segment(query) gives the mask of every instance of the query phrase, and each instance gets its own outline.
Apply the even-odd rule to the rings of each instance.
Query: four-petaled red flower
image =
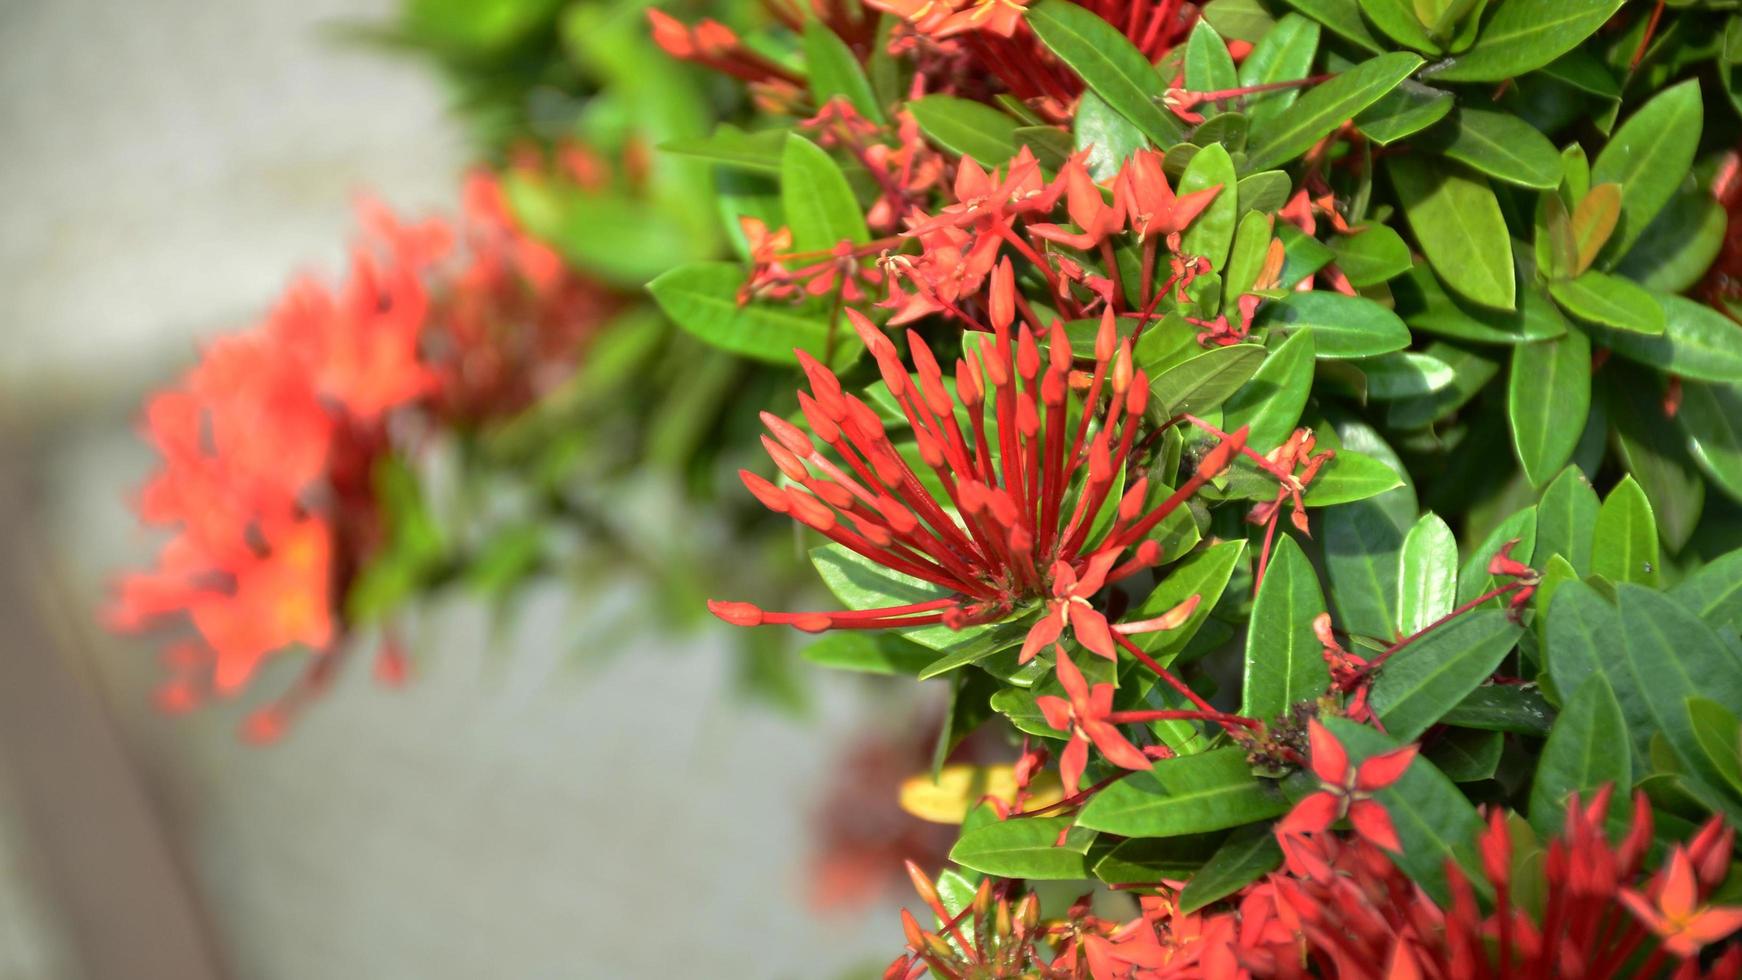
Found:
[[[1663,941],[1664,948],[1674,955],[1684,959],[1696,955],[1704,947],[1728,936],[1742,927],[1742,907],[1701,905],[1693,862],[1686,848],[1677,845],[1671,853],[1667,867],[1649,894],[1633,889],[1622,889],[1618,897],[1636,917]]]
[[[1067,694],[1066,698],[1050,695],[1037,696],[1036,703],[1050,727],[1068,733],[1069,741],[1060,758],[1060,775],[1067,795],[1078,791],[1087,761],[1088,746],[1092,743],[1108,761],[1127,769],[1144,770],[1151,768],[1151,760],[1121,733],[1117,725],[1107,719],[1113,708],[1114,684],[1108,683],[1096,684],[1091,688],[1068,654],[1061,647],[1056,654],[1056,676]]]
[[[1319,790],[1303,798],[1276,827],[1279,838],[1322,833],[1338,820],[1347,817],[1358,835],[1379,847],[1394,852],[1401,849],[1392,820],[1383,805],[1374,799],[1372,794],[1400,779],[1416,755],[1419,746],[1411,745],[1370,757],[1358,766],[1351,766],[1346,748],[1316,718],[1309,723],[1310,767],[1322,784]]]

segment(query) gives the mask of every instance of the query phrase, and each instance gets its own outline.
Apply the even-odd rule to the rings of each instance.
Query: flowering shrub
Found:
[[[1742,787],[1742,259],[1731,219],[1742,196],[1742,16],[1725,4],[1606,0],[852,0],[666,11],[583,1],[447,34],[414,16],[409,29],[475,85],[511,62],[542,82],[493,89],[480,126],[492,146],[550,139],[531,107],[557,91],[572,129],[614,151],[612,168],[571,149],[567,179],[520,167],[505,182],[517,226],[490,253],[518,284],[516,321],[577,326],[634,306],[639,283],[682,335],[643,349],[644,404],[690,420],[682,457],[692,509],[754,504],[801,527],[829,603],[811,601],[749,516],[703,561],[725,583],[706,607],[748,636],[816,633],[804,656],[832,667],[940,681],[949,698],[929,770],[901,788],[909,812],[961,828],[944,870],[908,868],[922,904],[888,977],[1739,975],[1742,883],[1729,861]],[[126,619],[185,610],[216,657],[212,685],[233,689],[266,650],[325,645],[349,621],[331,605],[407,533],[360,474],[410,452],[389,420],[403,413],[460,429],[518,411],[516,449],[643,424],[619,406],[568,415],[540,380],[629,331],[538,326],[509,352],[484,337],[507,300],[463,277],[434,289],[431,233],[398,229],[357,279],[364,300],[274,318],[263,336],[215,345],[207,364],[148,413],[171,474],[142,498],[143,516],[182,525],[160,574],[125,591]],[[492,382],[474,389],[446,346],[486,351]],[[387,565],[414,592],[436,581]]]

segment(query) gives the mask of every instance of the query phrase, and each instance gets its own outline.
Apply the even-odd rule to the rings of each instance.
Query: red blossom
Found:
[[[1055,672],[1066,693],[1066,698],[1049,695],[1038,696],[1035,701],[1050,727],[1068,733],[1069,741],[1060,759],[1060,775],[1067,795],[1080,789],[1082,774],[1086,767],[1088,746],[1092,743],[1108,761],[1128,769],[1147,770],[1151,764],[1149,758],[1128,740],[1108,718],[1112,712],[1115,687],[1110,683],[1095,684],[1091,690],[1080,671],[1061,647],[1057,652]]]

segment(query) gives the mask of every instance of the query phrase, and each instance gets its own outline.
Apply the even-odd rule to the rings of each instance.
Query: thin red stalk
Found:
[[[1410,635],[1398,640],[1379,654],[1364,671],[1369,673],[1381,667],[1389,657],[1438,627],[1491,600],[1510,593],[1525,586],[1522,582],[1515,581],[1494,589],[1469,601]]]
[[[1111,632],[1114,640],[1160,678],[1198,707],[1201,711],[1212,714],[1218,714],[1210,704],[1132,642],[1123,634],[1115,630]]]

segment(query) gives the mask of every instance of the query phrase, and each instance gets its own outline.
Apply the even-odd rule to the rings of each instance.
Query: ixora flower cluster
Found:
[[[198,638],[171,645],[164,657],[172,675],[159,692],[168,710],[187,710],[211,695],[232,696],[244,688],[267,657],[301,646],[314,655],[296,686],[247,723],[251,737],[273,738],[300,704],[330,678],[351,619],[345,598],[376,556],[392,546],[394,516],[382,496],[397,493],[405,457],[440,426],[465,426],[521,410],[560,377],[616,301],[568,271],[556,253],[517,230],[496,177],[480,172],[467,179],[461,220],[403,223],[376,200],[358,205],[366,235],[353,252],[348,279],[336,290],[311,277],[295,281],[266,320],[249,331],[217,338],[183,380],[149,398],[144,433],[163,463],[138,496],[141,519],[173,530],[154,569],[124,577],[110,615],[116,627],[133,631],[172,616],[189,620]],[[391,681],[404,673],[403,651],[391,639],[383,646],[377,672]]]
[[[747,83],[758,118],[666,149],[766,184],[766,194],[723,201],[739,222],[741,267],[679,266],[650,286],[668,316],[705,341],[802,372],[797,399],[761,414],[773,476],[738,472],[753,497],[817,535],[810,558],[841,607],[789,613],[730,599],[708,604],[728,624],[822,633],[807,655],[834,666],[950,681],[933,770],[903,791],[914,814],[962,827],[945,869],[908,868],[931,922],[904,912],[905,947],[886,977],[1738,976],[1742,878],[1731,874],[1732,827],[1742,815],[1742,556],[1698,547],[1695,522],[1737,512],[1742,333],[1721,298],[1737,156],[1714,151],[1691,180],[1707,101],[1661,30],[1696,30],[1694,19],[1607,2],[1275,4],[1269,2],[875,2],[773,6],[769,24],[684,23],[654,11],[651,36],[669,54]],[[989,730],[1002,732],[1009,762],[985,762]],[[1613,795],[1633,796],[1631,816],[1608,814]],[[1509,361],[1501,393],[1478,397]],[[975,734],[973,760],[949,760]]]

